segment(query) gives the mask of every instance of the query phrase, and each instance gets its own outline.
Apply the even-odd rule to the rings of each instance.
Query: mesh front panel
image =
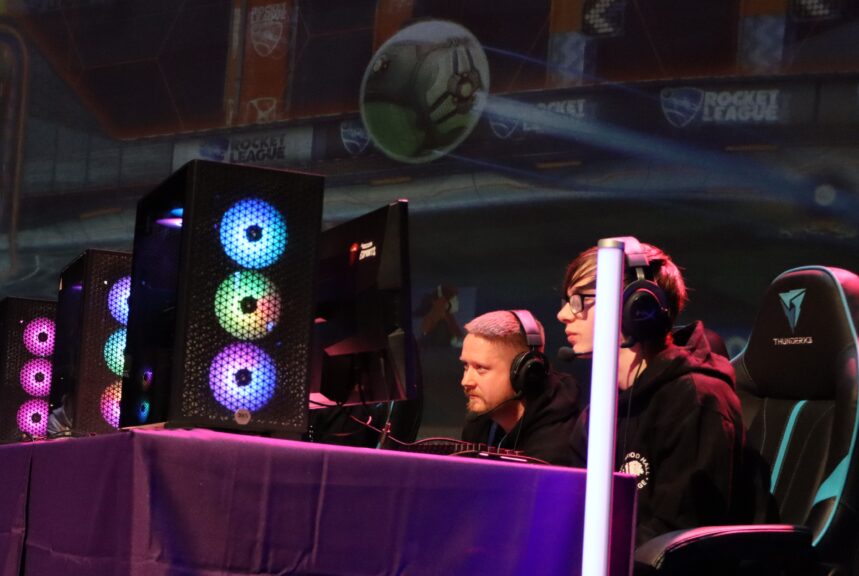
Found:
[[[119,425],[119,406],[126,334],[124,323],[127,319],[127,286],[131,270],[131,255],[127,253],[89,250],[82,256],[85,260],[83,286],[84,293],[78,374],[74,393],[75,399],[74,430],[83,433],[100,433],[114,431]]]
[[[49,412],[47,397],[50,391],[51,375],[51,357],[54,349],[55,329],[54,319],[55,307],[54,302],[9,298],[0,303],[0,397],[0,443],[32,438],[40,438],[46,435]]]
[[[180,287],[180,323],[176,335],[182,361],[174,369],[174,381],[183,383],[180,392],[174,385],[170,421],[187,425],[298,432],[306,430],[307,386],[317,240],[321,221],[322,179],[316,176],[197,161],[188,187],[190,196],[185,212],[184,248]]]

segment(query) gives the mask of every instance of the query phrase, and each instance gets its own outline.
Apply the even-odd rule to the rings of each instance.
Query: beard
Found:
[[[486,405],[485,401],[482,398],[475,397],[471,398],[467,398],[466,403],[466,409],[469,414],[473,415],[477,415],[485,412],[489,410]]]

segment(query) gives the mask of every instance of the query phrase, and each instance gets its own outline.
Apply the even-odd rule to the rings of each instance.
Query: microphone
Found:
[[[559,348],[557,354],[558,359],[565,362],[569,362],[579,358],[588,357],[592,354],[592,350],[581,352],[577,352],[571,347],[565,346]]]
[[[512,396],[504,400],[494,407],[488,410],[482,412],[469,414],[465,417],[468,421],[472,421],[478,418],[489,415],[493,413],[504,406],[512,402],[522,399],[523,394],[521,390]]]
[[[581,352],[577,352],[572,347],[565,346],[558,348],[557,357],[560,361],[569,362],[579,358],[589,357],[593,354],[593,350],[589,350]],[[619,348],[629,348],[636,344],[636,341],[632,338],[627,338],[622,341]]]

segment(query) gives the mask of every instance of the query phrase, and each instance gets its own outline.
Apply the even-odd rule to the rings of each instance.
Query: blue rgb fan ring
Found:
[[[136,415],[139,423],[142,424],[146,423],[148,420],[151,408],[151,405],[149,401],[144,399],[139,402]]]
[[[126,325],[128,320],[129,306],[129,299],[131,287],[131,280],[130,276],[125,276],[116,281],[111,288],[108,295],[108,306],[112,316],[121,324]]]
[[[227,256],[242,267],[252,269],[262,269],[274,263],[283,255],[288,239],[288,232],[285,220],[280,212],[269,203],[254,197],[234,203],[224,214],[220,224],[220,242]]]
[[[275,363],[267,353],[257,346],[247,343],[238,343],[229,345],[220,351],[212,362],[209,373],[209,385],[217,402],[232,412],[244,409],[254,412],[264,407],[274,396],[277,379],[277,371]]]

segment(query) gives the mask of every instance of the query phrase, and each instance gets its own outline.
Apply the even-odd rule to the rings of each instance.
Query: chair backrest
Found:
[[[743,406],[745,424],[748,428],[747,444],[758,451],[771,468],[770,487],[777,502],[782,522],[807,525],[812,531],[814,544],[821,558],[840,563],[856,548],[859,531],[859,479],[857,475],[857,391],[859,387],[856,323],[859,318],[859,276],[841,269],[810,266],[790,270],[777,277],[766,291],[746,348],[732,361],[737,372],[737,390]]]

